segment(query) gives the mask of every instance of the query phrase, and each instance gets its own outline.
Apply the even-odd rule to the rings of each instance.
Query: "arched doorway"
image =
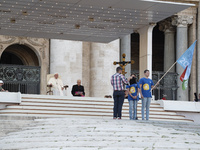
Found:
[[[4,51],[2,54],[0,61],[1,64],[13,64],[18,65],[35,66],[39,66],[39,61],[36,54],[35,53],[32,49],[25,45],[15,44],[8,46]]]
[[[0,59],[0,79],[4,80],[4,85],[3,85],[5,89],[10,91],[11,92],[16,92],[20,91],[21,93],[32,94],[39,94],[40,92],[40,70],[39,61],[36,54],[35,53],[32,49],[25,45],[15,44],[8,46],[3,52]]]

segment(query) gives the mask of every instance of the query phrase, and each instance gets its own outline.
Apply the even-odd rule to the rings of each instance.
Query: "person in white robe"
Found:
[[[57,95],[64,96],[63,92],[63,88],[64,89],[62,80],[60,79],[58,74],[57,73],[53,76],[55,77],[50,78],[49,82],[48,80],[48,85],[51,85],[52,87],[53,95]]]

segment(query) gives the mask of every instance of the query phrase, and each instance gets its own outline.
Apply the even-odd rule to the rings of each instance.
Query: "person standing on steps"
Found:
[[[114,102],[113,115],[113,119],[121,119],[122,113],[121,113],[124,100],[125,93],[124,92],[124,84],[128,84],[128,82],[122,74],[122,70],[123,70],[121,67],[117,67],[116,69],[116,73],[113,75],[112,75],[111,79],[111,83],[113,87],[113,96]]]
[[[131,84],[126,86],[128,93],[129,109],[129,116],[130,120],[137,120],[137,104],[139,100],[139,90],[140,86],[139,83],[138,84],[134,74],[133,75],[132,73],[131,78],[129,82]]]
[[[151,87],[153,91],[153,88],[155,88],[153,81],[149,78],[149,70],[144,70],[144,75],[145,77],[140,79],[139,81],[140,89],[141,89],[140,92],[142,100],[142,107],[141,111],[142,115],[142,119],[143,121],[145,119],[144,114],[146,109],[146,120],[149,120],[149,109],[151,101],[152,96],[151,93]]]

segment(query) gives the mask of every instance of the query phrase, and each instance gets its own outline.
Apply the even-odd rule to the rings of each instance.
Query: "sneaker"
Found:
[[[114,117],[112,118],[115,120],[118,118]]]
[[[121,120],[121,117],[119,117],[118,120]]]

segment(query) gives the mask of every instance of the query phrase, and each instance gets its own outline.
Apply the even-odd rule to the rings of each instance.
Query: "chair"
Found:
[[[48,85],[48,83],[50,79],[50,78],[54,77],[54,74],[48,74],[47,77],[47,94],[52,95],[53,95],[53,92],[51,88],[52,88],[52,85]]]
[[[53,95],[53,92],[51,88],[52,88],[52,85],[48,85],[47,83],[47,90],[47,94],[52,95]],[[50,79],[54,77],[54,74],[48,74],[47,77],[47,82],[48,83]],[[67,85],[65,85],[63,86],[66,91],[69,86]],[[61,79],[60,75],[57,77]],[[66,92],[65,91],[65,93],[66,93]]]
[[[53,92],[51,88],[52,88],[52,85],[49,85],[47,84],[47,94],[52,95],[53,95]],[[49,82],[50,78],[54,77],[54,74],[48,74],[47,77],[47,83]],[[69,85],[65,85],[63,86],[66,91],[68,87],[68,86]],[[57,77],[61,79],[60,75]]]

